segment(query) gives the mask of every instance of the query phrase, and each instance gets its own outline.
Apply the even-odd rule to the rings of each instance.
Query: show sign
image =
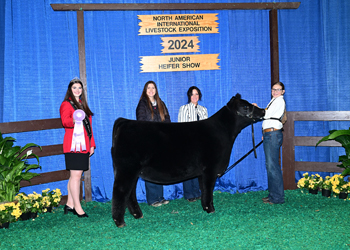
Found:
[[[161,35],[186,34],[209,33],[219,33],[218,28],[218,22],[215,21],[218,20],[217,13],[215,14],[180,14],[158,15],[138,15],[138,18],[142,21],[138,24],[142,27],[139,30],[139,35]]]
[[[200,54],[198,55],[188,55],[166,56],[141,56],[140,64],[144,64],[141,67],[141,73],[148,72],[162,72],[185,71],[211,70],[217,70],[221,68],[217,64],[220,59],[218,59],[219,54]]]
[[[178,53],[195,52],[199,52],[199,47],[198,42],[199,44],[198,36],[192,36],[186,37],[182,36],[180,37],[161,37],[162,42],[161,44],[164,48],[163,50],[162,48],[162,53]]]

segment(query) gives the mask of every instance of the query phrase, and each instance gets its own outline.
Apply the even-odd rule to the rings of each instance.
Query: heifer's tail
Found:
[[[115,147],[116,145],[118,136],[120,132],[120,126],[128,120],[123,118],[118,118],[115,122],[113,128],[112,139],[112,143],[111,152],[113,163],[114,172],[114,176],[116,176],[116,173],[117,169],[115,163],[116,165],[115,158],[115,152],[113,152],[117,149]]]
[[[118,130],[123,123],[127,121],[127,119],[123,118],[118,118],[115,122],[113,127],[112,140],[112,149],[115,145],[117,136],[118,136]]]

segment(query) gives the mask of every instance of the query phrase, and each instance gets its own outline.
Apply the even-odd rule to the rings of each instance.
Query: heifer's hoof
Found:
[[[143,214],[133,214],[133,216],[136,220],[137,219],[143,218]]]
[[[215,209],[213,208],[205,207],[204,210],[205,211],[208,213],[214,213],[215,211]]]
[[[117,227],[121,228],[126,226],[126,223],[124,222],[119,223],[114,219],[113,219]]]

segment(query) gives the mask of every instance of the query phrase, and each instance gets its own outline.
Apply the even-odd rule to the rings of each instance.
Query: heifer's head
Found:
[[[251,122],[255,122],[261,120],[262,120],[265,115],[265,110],[257,107],[248,102],[248,101],[241,99],[241,95],[237,92],[236,96],[232,97],[230,101],[227,104],[228,109],[232,112],[233,112],[237,115],[247,119]]]

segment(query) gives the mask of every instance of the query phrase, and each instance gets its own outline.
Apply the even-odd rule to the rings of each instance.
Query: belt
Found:
[[[281,129],[271,128],[267,128],[269,129],[265,129],[264,128],[263,133],[274,131],[277,131]]]

